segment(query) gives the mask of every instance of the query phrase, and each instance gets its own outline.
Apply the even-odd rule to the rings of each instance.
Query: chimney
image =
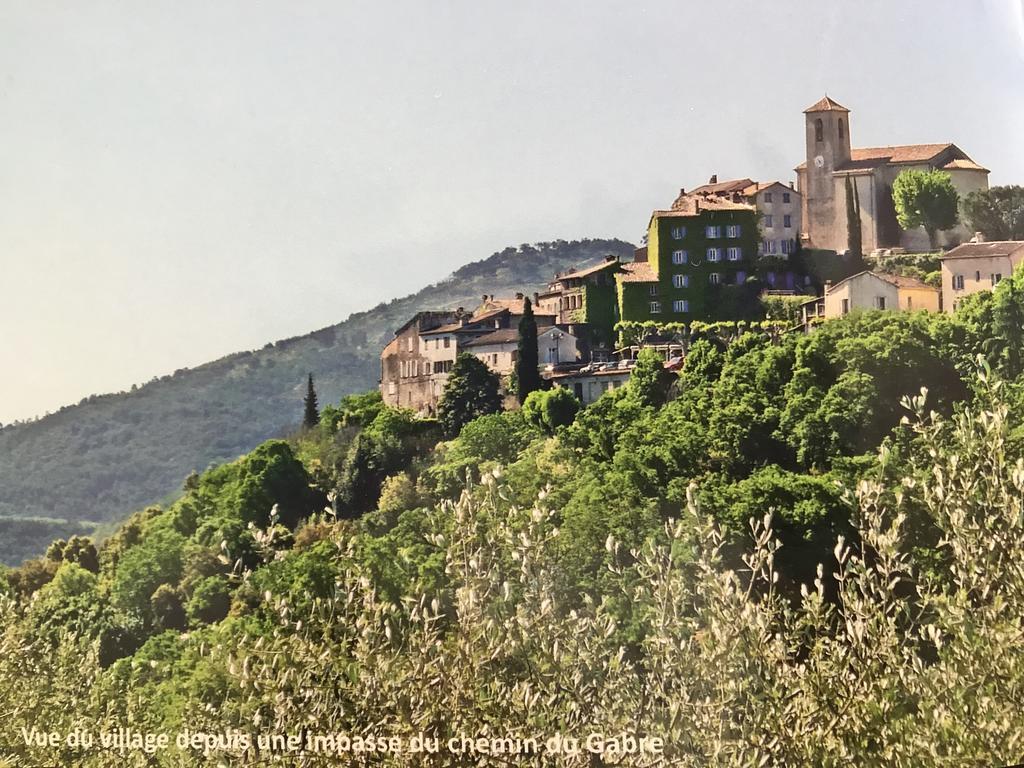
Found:
[[[488,296],[487,294],[483,294],[481,298],[482,302],[487,302],[488,300]]]
[[[533,301],[534,305],[539,305],[539,293],[535,292],[533,295]]]
[[[717,174],[715,174],[710,177],[708,184],[716,184],[718,183],[718,179]]]
[[[981,243],[985,242],[985,236],[983,232],[977,231],[974,235],[971,242],[977,243]]]
[[[516,292],[518,293],[515,293],[515,297],[517,300],[521,300],[524,298],[524,294],[520,292]]]
[[[685,195],[685,188],[680,187],[679,196],[681,197]]]
[[[612,254],[608,254],[605,258],[605,261],[610,263],[618,260],[617,256]]]
[[[791,180],[789,183],[790,188],[793,190],[795,190],[795,182]]]
[[[832,286],[832,281],[830,280],[826,280],[824,284],[824,294],[826,295],[829,293]]]

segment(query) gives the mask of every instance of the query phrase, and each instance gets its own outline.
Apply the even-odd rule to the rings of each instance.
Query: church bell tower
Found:
[[[826,96],[805,111],[806,151],[806,188],[801,191],[803,195],[805,227],[812,247],[842,251],[846,247],[840,242],[845,232],[845,219],[837,215],[845,210],[845,200],[837,198],[837,186],[832,173],[850,161],[851,153],[849,110]]]

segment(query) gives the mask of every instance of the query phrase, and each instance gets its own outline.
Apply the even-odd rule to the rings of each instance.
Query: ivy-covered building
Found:
[[[534,295],[538,313],[556,315],[556,324],[563,326],[580,340],[584,359],[589,360],[592,352],[610,351],[614,340],[614,326],[620,320],[615,277],[624,268],[617,256],[610,255],[597,264],[556,274],[546,291]]]
[[[757,209],[748,203],[724,197],[687,195],[682,192],[669,210],[654,210],[649,222],[646,248],[638,251],[638,261],[624,266],[617,278],[619,317],[624,321],[653,321],[659,324],[697,320],[738,319],[755,316],[759,310],[758,247],[760,240]]]

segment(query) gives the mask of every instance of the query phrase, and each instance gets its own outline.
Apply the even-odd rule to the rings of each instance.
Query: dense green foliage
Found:
[[[485,363],[471,354],[463,352],[457,356],[438,406],[438,419],[446,437],[456,437],[465,425],[477,418],[501,410],[502,400],[499,391],[500,383],[498,375],[490,370]],[[519,388],[525,386],[528,382],[519,382]]]
[[[398,327],[419,310],[475,305],[482,293],[510,294],[544,289],[553,273],[598,260],[610,253],[631,259],[634,245],[616,240],[554,241],[509,248],[458,269],[453,275],[416,293],[350,316],[346,321],[299,337],[279,341],[258,350],[241,352],[193,369],[182,369],[124,393],[89,397],[36,422],[3,426],[0,436],[0,563],[15,565],[26,557],[41,553],[51,538],[92,530],[96,523],[120,523],[127,511],[161,500],[176,492],[189,472],[234,459],[267,439],[285,434],[299,424],[308,371],[316,371],[320,403],[334,403],[345,394],[373,389],[379,376],[379,353]]]
[[[325,409],[319,425],[190,479],[180,500],[134,514],[94,555],[87,541],[69,538],[7,575],[0,613],[0,752],[24,765],[123,766],[127,759],[109,750],[26,745],[20,729],[43,723],[51,730],[132,728],[157,732],[330,733],[430,736],[636,732],[665,738],[666,765],[994,765],[1017,759],[1024,727],[1015,694],[1024,683],[1024,439],[1024,382],[1009,346],[1021,347],[1024,272],[986,293],[965,300],[955,316],[902,312],[855,313],[823,324],[811,334],[782,334],[761,326],[701,327],[689,337],[686,361],[677,377],[651,349],[640,353],[628,383],[581,410],[565,389],[532,393],[523,410],[483,414],[443,437],[440,424],[358,395]],[[227,747],[201,752],[173,747],[136,761],[161,766],[224,764],[507,765],[504,755],[286,754]],[[569,766],[651,765],[651,758],[600,751],[563,757]],[[518,755],[513,765],[551,765],[550,757]]]
[[[936,170],[925,171],[915,170],[904,170],[895,178],[892,189],[893,200],[899,225],[905,229],[924,228],[928,235],[932,248],[936,247],[936,235],[938,231],[954,228],[959,220],[959,197],[948,173]]]
[[[1024,240],[1024,187],[1016,185],[992,187],[986,190],[979,190],[969,193],[962,201],[963,216],[972,230],[982,232],[987,240]]]

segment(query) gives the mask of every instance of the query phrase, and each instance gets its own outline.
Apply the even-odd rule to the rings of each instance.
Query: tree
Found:
[[[862,232],[860,211],[859,194],[855,184],[851,182],[851,177],[847,175],[845,181],[847,216],[848,242],[848,250],[851,256],[858,258],[863,258]]]
[[[523,406],[522,412],[527,421],[552,435],[559,428],[572,424],[580,407],[580,401],[567,389],[560,386],[548,391],[539,390],[530,394]]]
[[[517,386],[516,392],[519,403],[523,405],[530,393],[541,388],[541,379],[538,369],[538,352],[537,325],[529,298],[524,300],[524,312],[518,328],[519,336],[515,373]]]
[[[1022,364],[1021,345],[1024,340],[1024,278],[1024,270],[1019,269],[1007,279],[1002,281],[993,293],[992,310],[992,336],[999,340],[1000,354],[1004,374],[1009,378],[1017,378],[1024,370]]]
[[[465,425],[479,416],[498,412],[501,408],[501,400],[498,376],[487,368],[485,364],[474,356],[467,353],[460,353],[456,359],[443,394],[438,406],[438,417],[446,438],[455,438]]]
[[[962,205],[965,218],[973,230],[982,232],[987,240],[1024,240],[1024,186],[998,186],[969,193],[963,201]]]
[[[930,171],[907,170],[899,174],[893,184],[893,200],[899,225],[907,230],[921,226],[927,232],[932,249],[936,248],[936,235],[938,231],[952,228],[959,222],[958,210],[959,196],[952,184],[949,173],[934,170]]]
[[[304,400],[304,409],[303,426],[307,429],[311,429],[319,424],[320,418],[317,396],[315,391],[312,373],[308,374],[307,393]]]
[[[165,584],[157,588],[151,598],[151,609],[156,627],[165,630],[186,630],[188,623],[187,616],[178,591],[172,586]]]
[[[628,385],[629,392],[641,405],[659,407],[664,404],[671,384],[674,379],[674,375],[664,369],[664,362],[660,354],[651,349],[642,349],[637,357],[635,365],[631,373]]]

